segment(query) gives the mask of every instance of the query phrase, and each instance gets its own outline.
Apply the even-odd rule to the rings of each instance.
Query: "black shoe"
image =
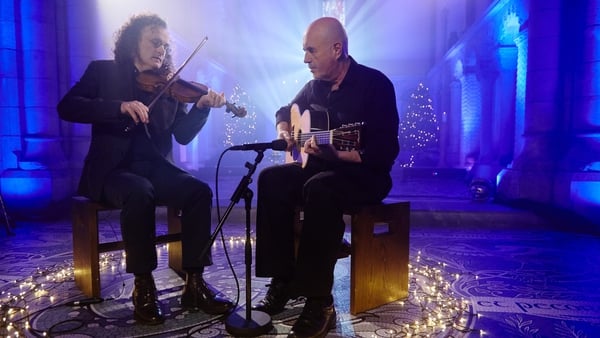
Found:
[[[134,308],[134,319],[142,324],[155,325],[162,324],[165,320],[162,314],[161,305],[157,298],[154,280],[150,274],[149,276],[137,277],[136,275],[134,282],[134,289],[132,297]]]
[[[217,296],[215,291],[204,280],[201,273],[188,273],[186,277],[186,284],[185,284],[181,299],[181,304],[184,309],[195,312],[201,310],[206,313],[214,315],[228,313],[233,307],[233,303],[230,301],[221,297]]]
[[[309,298],[306,303],[301,314],[293,326],[287,337],[290,338],[298,338],[296,337],[308,338],[325,337],[330,329],[336,328],[336,312],[333,303],[327,304],[321,301],[316,301]]]
[[[264,312],[270,315],[274,315],[280,313],[284,310],[287,303],[291,298],[290,296],[289,283],[284,282],[277,278],[272,278],[271,282],[272,283],[268,284],[269,288],[265,297],[265,298],[258,302],[258,304],[254,305],[252,309],[258,311]]]

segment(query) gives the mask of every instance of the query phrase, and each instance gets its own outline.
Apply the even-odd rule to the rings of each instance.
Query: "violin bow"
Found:
[[[204,38],[182,64],[176,71],[164,86],[157,94],[148,106],[149,111],[155,103],[177,79],[178,76],[185,66],[189,63],[192,58],[204,45],[208,39],[206,35]]]
[[[150,114],[152,108],[157,101],[176,80],[177,80],[178,76],[183,69],[204,45],[208,39],[206,35],[203,40],[199,43],[195,49],[186,59],[182,64],[171,77],[168,81],[163,87],[155,96],[148,106],[149,112],[148,114]],[[144,125],[145,131],[148,138],[151,138],[148,127],[145,123]]]

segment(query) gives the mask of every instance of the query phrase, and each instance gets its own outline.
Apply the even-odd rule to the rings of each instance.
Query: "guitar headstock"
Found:
[[[346,150],[346,151],[359,149],[361,146],[361,130],[364,124],[363,122],[355,122],[357,123],[345,124],[338,128],[332,131],[332,144],[339,150]]]
[[[364,126],[364,122],[354,122],[356,123],[344,124],[340,127],[335,129],[337,131],[346,131],[359,132],[362,128]]]

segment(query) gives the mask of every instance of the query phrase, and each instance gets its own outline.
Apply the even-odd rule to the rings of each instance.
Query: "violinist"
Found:
[[[66,93],[57,106],[59,117],[66,121],[91,124],[91,142],[84,164],[77,192],[91,199],[120,209],[120,226],[126,254],[126,271],[134,275],[133,304],[135,321],[151,325],[164,323],[164,318],[152,273],[158,265],[155,244],[155,208],[157,204],[167,205],[181,210],[182,264],[186,274],[180,305],[185,309],[213,314],[228,313],[234,305],[205,282],[203,275],[206,267],[213,264],[209,249],[204,257],[201,253],[211,238],[211,213],[213,193],[208,185],[175,165],[172,156],[172,139],[181,144],[188,144],[206,124],[211,109],[226,105],[225,94],[207,90],[188,108],[188,103],[180,102],[170,94],[156,98],[156,93],[145,90],[138,83],[139,73],[150,72],[166,77],[174,73],[166,22],[155,14],[133,15],[117,32],[113,60],[97,60],[91,62],[78,82]],[[155,104],[148,106],[155,99]]]

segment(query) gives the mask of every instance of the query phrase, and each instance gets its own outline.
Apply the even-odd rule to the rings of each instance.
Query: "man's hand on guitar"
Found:
[[[345,151],[341,151],[336,149],[334,145],[330,144],[318,144],[316,137],[314,135],[305,142],[303,150],[307,154],[311,155],[330,161],[339,161],[354,162],[358,163],[362,162],[359,152],[355,150]]]
[[[363,160],[358,150],[361,149],[360,138],[360,134],[363,123],[361,122],[343,125],[338,128],[329,130],[312,130],[311,125],[310,111],[306,110],[300,114],[299,107],[294,103],[290,109],[291,121],[280,121],[277,125],[277,134],[279,138],[286,140],[288,145],[286,157],[286,162],[300,162],[305,167],[310,155],[330,161],[342,161],[359,163]]]
[[[286,151],[290,151],[295,145],[295,141],[291,136],[290,132],[286,129],[283,127],[287,128],[288,126],[289,125],[285,122],[281,122],[280,124],[280,128],[278,128],[278,138],[281,139],[285,140],[287,142],[287,146]]]
[[[312,136],[311,138],[307,139],[304,145],[303,149],[305,153],[317,157],[330,161],[335,161],[339,160],[339,154],[338,150],[336,150],[334,146],[330,144],[326,144],[322,145],[318,144],[316,137]]]

